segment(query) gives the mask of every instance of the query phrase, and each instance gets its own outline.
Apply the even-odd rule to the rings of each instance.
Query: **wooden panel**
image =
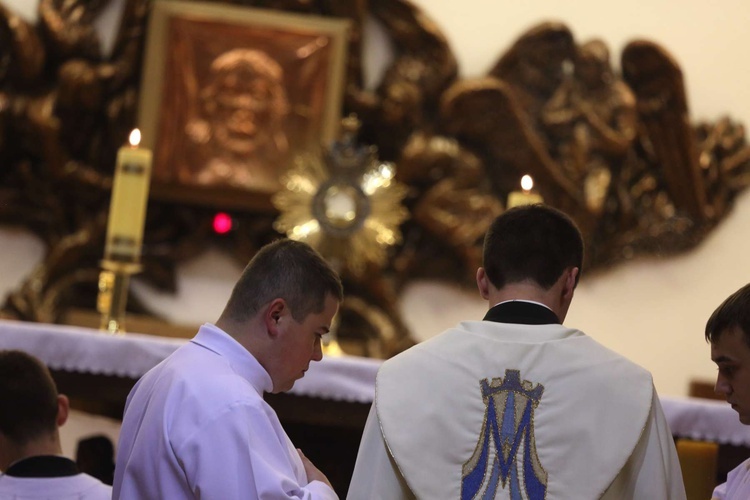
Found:
[[[691,397],[719,400],[725,400],[724,396],[716,394],[714,390],[715,381],[706,380],[691,380],[689,384],[688,395]]]

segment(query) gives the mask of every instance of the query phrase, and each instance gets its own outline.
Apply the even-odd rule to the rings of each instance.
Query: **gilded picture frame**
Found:
[[[173,0],[156,0],[149,21],[137,125],[142,131],[142,146],[154,150],[151,190],[153,198],[230,209],[273,210],[270,197],[281,188],[280,179],[298,155],[318,149],[336,138],[341,115],[349,20],[291,13],[232,5]]]

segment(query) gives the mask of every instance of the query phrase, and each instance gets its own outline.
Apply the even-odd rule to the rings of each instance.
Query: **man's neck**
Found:
[[[546,308],[551,310],[551,308],[547,306],[547,305],[537,301],[525,299],[509,299],[511,300],[507,300],[500,302],[499,302],[493,305],[491,303],[491,307],[493,307],[502,304],[512,302],[523,302],[531,304],[535,304]]]
[[[556,286],[546,290],[535,283],[531,282],[520,282],[507,285],[501,289],[492,289],[487,300],[490,307],[500,303],[510,301],[524,301],[536,303],[548,308],[563,322],[567,311],[562,308],[560,302],[560,293]]]
[[[44,455],[63,455],[58,433],[56,431],[53,436],[44,436],[31,441],[22,445],[12,442],[0,434],[0,470],[5,471],[11,464],[30,457]]]
[[[489,298],[490,305],[494,305],[502,302],[514,300],[521,300],[539,303],[551,309],[554,309],[551,294],[549,290],[545,290],[534,283],[523,282],[521,283],[515,283],[507,285],[501,289],[493,290]]]

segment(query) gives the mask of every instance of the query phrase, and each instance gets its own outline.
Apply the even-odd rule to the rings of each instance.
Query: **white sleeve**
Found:
[[[654,388],[650,415],[639,441],[625,466],[602,498],[633,499],[649,498],[651,500],[684,500],[686,495],[679,461],[671,432],[662,410],[656,390]]]
[[[711,500],[723,500],[725,499],[727,483],[726,482],[719,485],[714,489]]]
[[[409,489],[391,456],[382,435],[379,420],[377,416],[375,403],[373,402],[363,433],[354,470],[348,491],[347,500],[398,500],[415,498]]]
[[[237,404],[196,431],[175,453],[185,474],[191,490],[196,498],[219,498],[223,500],[246,499],[273,499],[338,500],[336,493],[327,485],[319,481],[314,481],[308,484],[301,484],[295,471],[295,457],[291,456],[287,447],[277,434],[269,418],[258,408]]]
[[[750,488],[749,484],[750,466],[750,459],[743,462],[728,473],[726,482],[719,485],[714,489],[712,496],[712,500],[736,499],[745,499],[750,498]]]

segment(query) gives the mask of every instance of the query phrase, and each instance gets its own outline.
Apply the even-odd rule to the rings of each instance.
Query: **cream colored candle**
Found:
[[[543,202],[541,195],[533,191],[533,179],[528,175],[524,175],[521,180],[522,191],[514,191],[509,194],[507,201],[507,208],[509,209],[517,206],[534,204]]]
[[[710,499],[717,482],[717,474],[719,447],[717,443],[705,441],[697,441],[681,438],[676,440],[676,448],[688,500],[699,499]]]
[[[149,149],[137,147],[140,141],[140,132],[136,128],[130,135],[130,145],[121,147],[118,152],[110,205],[105,251],[105,259],[117,261],[136,262],[140,261],[143,234],[150,182],[152,161],[152,153]]]

